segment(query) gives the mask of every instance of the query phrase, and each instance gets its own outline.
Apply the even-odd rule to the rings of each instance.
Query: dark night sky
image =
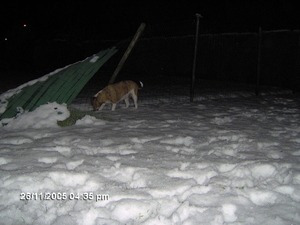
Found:
[[[127,39],[133,36],[139,26],[142,22],[146,23],[146,31],[152,25],[156,25],[162,30],[167,27],[178,33],[177,29],[188,24],[192,25],[188,32],[194,32],[195,13],[200,13],[203,17],[200,21],[202,31],[222,33],[235,32],[257,32],[260,25],[264,30],[299,29],[300,11],[297,4],[298,0],[254,0],[250,1],[236,0],[209,0],[205,1],[197,0],[174,0],[170,1],[140,0],[125,1],[119,0],[96,0],[36,1],[26,1],[6,0],[0,4],[0,79],[10,80],[5,71],[28,71],[29,77],[21,75],[28,80],[46,73],[88,56],[93,49],[79,48],[77,44],[92,42],[81,42],[87,40],[97,41],[102,40],[111,40],[118,41]],[[60,47],[57,42],[51,42],[54,40],[62,40],[65,45]],[[159,26],[161,24],[166,24],[170,22],[176,26],[168,26]],[[189,20],[193,23],[175,23]],[[181,34],[187,35],[183,27]],[[71,48],[69,43],[78,47]],[[23,27],[24,23],[28,26]]]
[[[208,1],[190,1],[186,0],[172,1],[121,1],[114,0],[100,1],[86,1],[39,1],[39,3],[34,4],[28,1],[6,1],[6,3],[1,3],[0,22],[0,34],[2,39],[11,32],[24,24],[34,33],[35,38],[55,38],[60,35],[67,35],[75,37],[88,38],[96,37],[106,39],[112,39],[125,38],[133,35],[135,31],[141,22],[148,24],[155,24],[192,19],[196,13],[200,13],[203,17],[203,22],[213,22],[218,24],[225,31],[234,32],[257,31],[259,26],[262,26],[264,30],[285,29],[299,29],[300,15],[300,11],[296,4],[297,1],[281,0],[283,1],[256,1],[226,0],[218,1],[214,0]]]

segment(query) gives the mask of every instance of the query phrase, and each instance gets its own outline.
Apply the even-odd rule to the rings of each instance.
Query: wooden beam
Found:
[[[119,63],[114,72],[110,80],[109,79],[109,84],[115,83],[114,82],[117,76],[124,64],[128,57],[130,53],[140,36],[144,29],[146,25],[145,23],[142,23],[138,29],[136,33],[128,47]]]

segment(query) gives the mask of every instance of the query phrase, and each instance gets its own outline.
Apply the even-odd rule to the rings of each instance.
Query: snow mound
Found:
[[[39,128],[43,128],[58,127],[57,122],[58,121],[62,121],[69,117],[70,113],[68,109],[66,104],[59,104],[55,102],[54,103],[50,103],[43,105],[40,106],[33,111],[27,112],[25,112],[21,114],[16,118],[11,120],[5,127],[5,128],[10,129],[18,129]]]
[[[96,125],[105,125],[105,121],[99,120],[96,118],[92,116],[88,115],[85,116],[81,119],[76,121],[75,125],[93,124]]]

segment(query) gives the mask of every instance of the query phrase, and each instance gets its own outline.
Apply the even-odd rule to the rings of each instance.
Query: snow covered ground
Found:
[[[119,104],[113,113],[106,107],[101,113],[109,120],[97,120],[93,117],[86,116],[75,125],[61,128],[56,125],[56,120],[68,117],[69,113],[65,105],[51,104],[38,108],[33,112],[22,115],[5,127],[0,128],[0,218],[1,224],[80,224],[85,225],[116,224],[186,224],[209,225],[236,224],[293,225],[300,224],[300,129],[299,125],[300,113],[300,99],[291,95],[277,95],[279,96],[221,98],[202,100],[195,103],[181,103],[160,104],[153,102],[141,101],[137,110],[132,107],[124,109],[124,104]],[[76,108],[76,101],[72,106]]]

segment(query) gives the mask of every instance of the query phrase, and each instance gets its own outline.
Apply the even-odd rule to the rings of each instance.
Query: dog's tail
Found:
[[[144,85],[143,84],[140,80],[139,83],[140,81],[140,85],[139,89],[142,89]]]

